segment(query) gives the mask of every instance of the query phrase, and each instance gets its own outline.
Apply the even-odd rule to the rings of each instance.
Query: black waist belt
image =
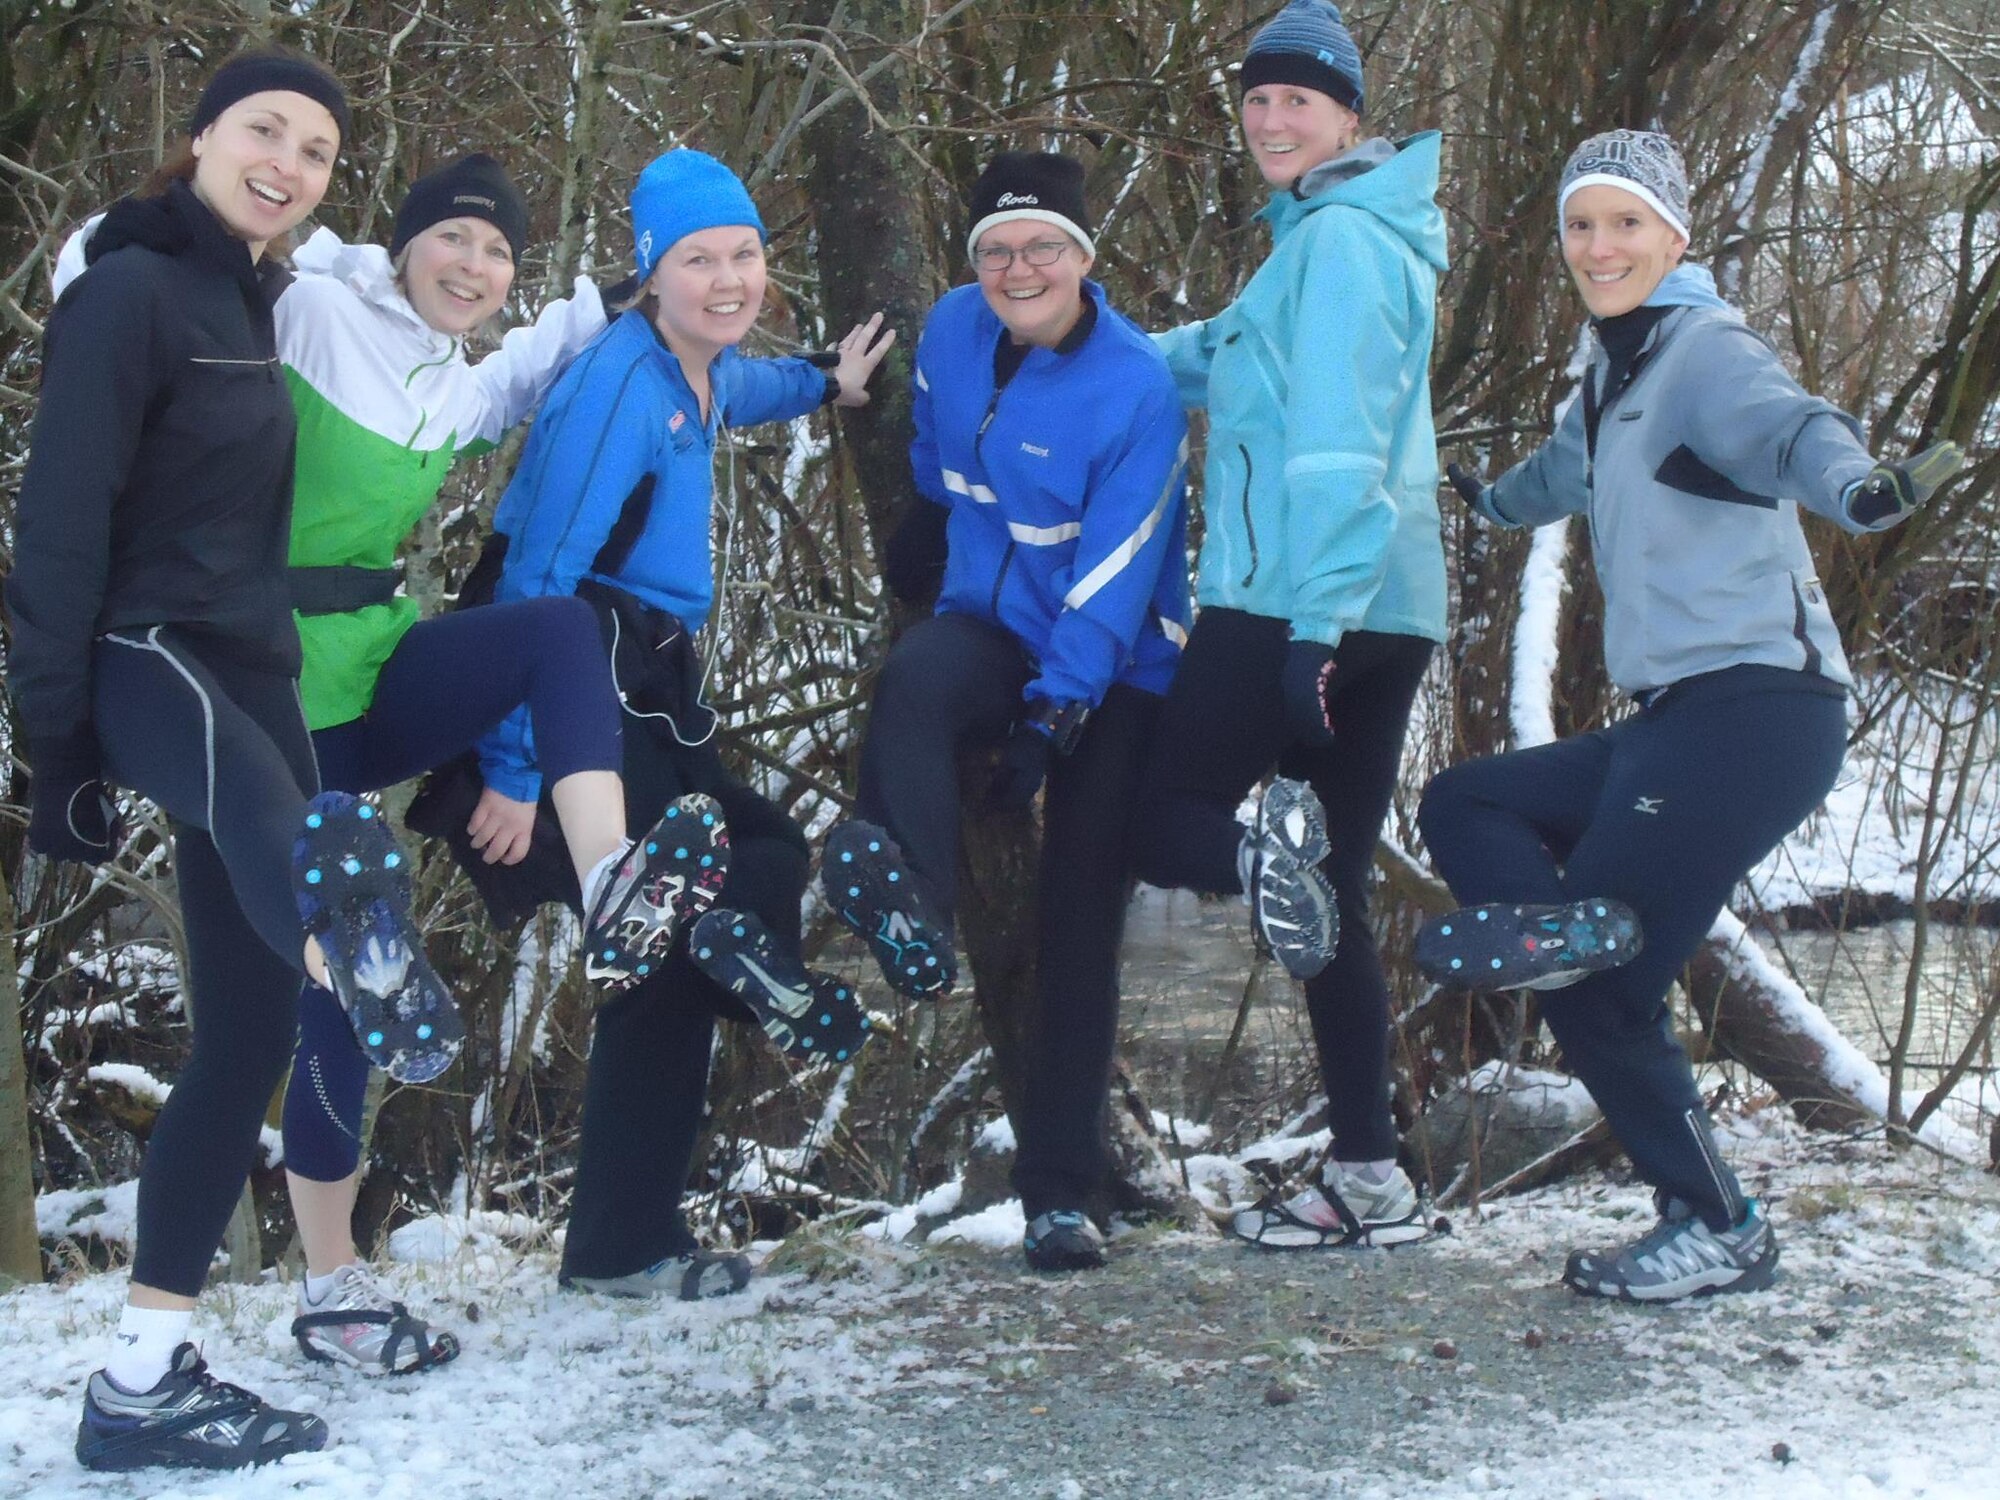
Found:
[[[380,569],[342,565],[317,567],[288,567],[287,584],[292,606],[298,613],[309,616],[344,613],[388,602],[395,597],[400,575],[392,568]]]

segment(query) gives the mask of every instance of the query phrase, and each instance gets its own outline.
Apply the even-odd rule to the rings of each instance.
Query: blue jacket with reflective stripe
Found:
[[[495,516],[494,528],[510,540],[496,601],[572,593],[591,567],[637,487],[652,482],[643,528],[616,575],[602,578],[698,631],[707,618],[715,589],[710,547],[714,451],[721,428],[798,417],[820,406],[827,387],[822,373],[800,358],[752,359],[725,348],[710,367],[711,402],[707,423],[678,362],[639,309],[620,316],[576,358],[549,393]],[[535,801],[541,786],[525,707],[480,741],[480,759],[487,784],[515,800]]]
[[[1172,375],[1143,332],[1109,306],[1100,285],[1082,283],[1097,307],[1096,323],[1080,347],[1068,353],[1032,348],[1013,377],[996,391],[993,354],[1005,331],[976,284],[947,293],[928,318],[916,357],[912,464],[919,493],[949,508],[948,553],[938,612],[964,613],[999,623],[1020,639],[1039,666],[1024,696],[1096,706],[1113,681],[1162,694],[1171,680],[1190,620],[1185,511],[1186,424]]]

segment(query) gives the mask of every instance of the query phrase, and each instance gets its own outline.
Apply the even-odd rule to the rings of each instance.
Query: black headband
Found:
[[[188,127],[190,136],[199,136],[229,107],[252,95],[270,90],[298,93],[322,105],[333,117],[343,143],[351,130],[351,118],[345,93],[337,79],[321,65],[301,55],[277,50],[237,54],[219,67],[201,93]]]

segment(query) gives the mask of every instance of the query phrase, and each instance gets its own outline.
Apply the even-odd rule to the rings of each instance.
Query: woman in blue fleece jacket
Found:
[[[1167,368],[1148,340],[1086,277],[1094,253],[1079,161],[1052,153],[1001,153],[973,187],[967,248],[979,280],[949,293],[931,310],[914,363],[912,470],[918,496],[889,551],[887,578],[906,597],[930,592],[915,554],[943,552],[937,613],[901,636],[880,674],[861,760],[857,820],[830,835],[822,878],[833,909],[873,944],[891,983],[915,996],[948,986],[961,806],[957,756],[964,747],[998,747],[1002,771],[982,800],[1026,808],[1046,781],[1045,834],[1038,882],[1036,1019],[1029,1032],[1015,1179],[1027,1221],[1025,1255],[1038,1270],[1078,1269],[1102,1263],[1102,1240],[1090,1216],[1106,1187],[1105,1117],[1117,1022],[1117,962],[1129,876],[1125,830],[1146,740],[1185,638],[1188,615],[1184,511],[1185,421]]]
[[[804,971],[799,956],[800,901],[810,865],[804,837],[787,816],[724,769],[714,744],[715,715],[701,700],[701,663],[690,642],[712,607],[711,516],[714,454],[722,427],[796,418],[831,400],[862,405],[867,380],[893,341],[877,317],[842,339],[837,367],[826,374],[804,358],[748,359],[734,348],[757,320],[765,291],[764,226],[746,190],[725,165],[699,152],[677,148],[646,167],[631,198],[642,298],[577,357],[550,393],[495,518],[499,601],[576,592],[597,607],[625,715],[624,787],[633,828],[653,822],[646,812],[691,796],[712,799],[719,821],[690,819],[680,847],[687,880],[667,894],[694,910],[716,902],[658,968],[599,1009],[589,1063],[576,1185],[561,1274],[563,1285],[615,1295],[692,1298],[736,1291],[748,1280],[747,1260],[698,1250],[678,1209],[705,1104],[714,1019],[750,1013],[788,1053],[844,1059],[865,1041],[866,1017],[845,985]],[[541,789],[529,719],[518,713],[480,743],[485,783],[532,807]]]
[[[1388,1093],[1388,997],[1367,914],[1367,878],[1395,785],[1410,708],[1445,621],[1445,583],[1428,378],[1437,276],[1446,267],[1443,219],[1436,205],[1439,135],[1362,139],[1363,83],[1358,50],[1327,0],[1295,0],[1254,37],[1242,68],[1244,137],[1274,196],[1262,214],[1273,248],[1235,302],[1215,317],[1156,336],[1188,404],[1209,410],[1197,621],[1147,762],[1136,840],[1139,877],[1155,884],[1248,895],[1259,933],[1306,990],[1334,1139],[1320,1182],[1237,1216],[1235,1232],[1262,1246],[1397,1242],[1424,1234],[1416,1191],[1399,1166]],[[1277,770],[1249,835],[1234,818],[1244,796]]]

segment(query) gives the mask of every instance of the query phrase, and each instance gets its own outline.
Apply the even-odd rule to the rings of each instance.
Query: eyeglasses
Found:
[[[980,272],[1004,272],[1010,268],[1018,255],[1028,266],[1040,268],[1053,265],[1070,246],[1068,241],[1061,240],[1036,241],[1018,250],[998,245],[983,245],[973,253],[973,263]]]

